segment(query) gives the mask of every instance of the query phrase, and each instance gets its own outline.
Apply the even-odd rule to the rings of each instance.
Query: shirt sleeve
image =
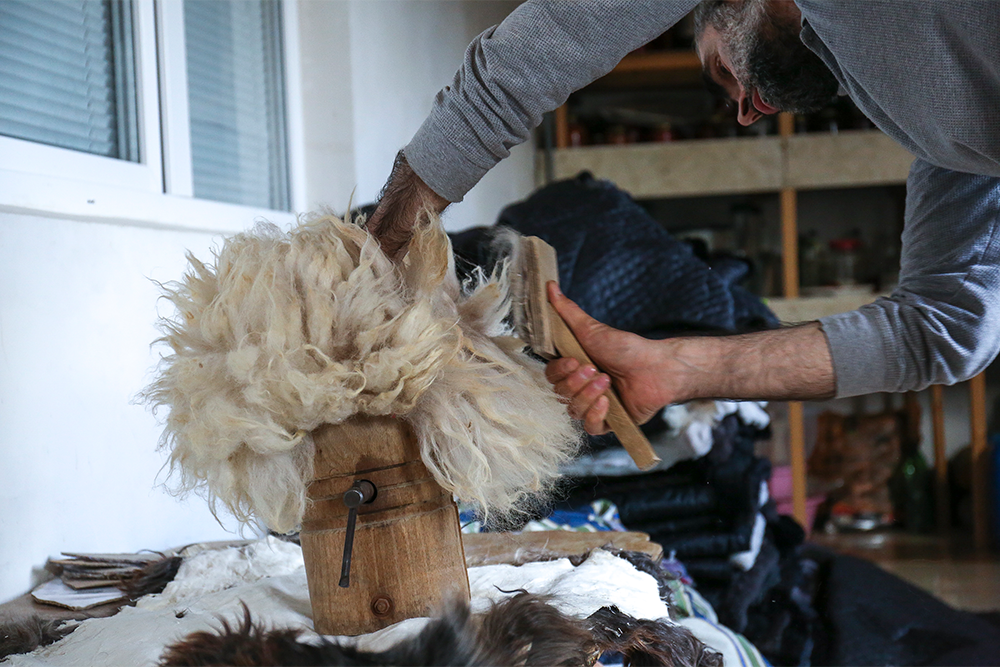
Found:
[[[512,147],[528,139],[533,128],[539,125],[543,114],[563,104],[571,93],[609,72],[627,54],[667,30],[695,7],[699,0],[528,0],[513,11],[502,23],[483,32],[470,44],[452,84],[437,93],[431,113],[403,151],[410,166],[433,191],[452,202],[459,201],[497,162],[508,156]]]
[[[953,384],[970,378],[983,370],[1000,352],[1000,178],[951,171],[918,159],[912,165],[907,184],[906,221],[903,233],[900,284],[891,296],[851,312],[820,319],[832,354],[838,398],[869,393],[920,390],[932,384]]]

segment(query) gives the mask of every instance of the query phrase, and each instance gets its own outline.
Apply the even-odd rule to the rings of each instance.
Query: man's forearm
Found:
[[[404,254],[412,235],[413,228],[425,211],[440,213],[451,203],[433,191],[410,167],[401,151],[397,156],[392,172],[380,196],[376,210],[369,220],[367,228],[379,242],[384,252],[390,257],[397,259]]]
[[[671,384],[676,389],[670,402],[680,402],[698,398],[722,398],[776,400],[808,400],[831,398],[835,392],[835,379],[832,360],[827,342],[819,324],[815,323],[742,335],[714,337],[686,337],[661,341]]]

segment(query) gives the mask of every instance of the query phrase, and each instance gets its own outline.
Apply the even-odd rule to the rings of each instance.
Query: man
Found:
[[[770,399],[817,399],[885,391],[904,391],[968,379],[986,367],[1000,351],[1000,2],[944,0],[708,0],[696,9],[696,47],[707,78],[737,102],[739,122],[746,125],[778,110],[805,111],[825,103],[836,94],[847,94],[875,124],[917,156],[909,177],[899,288],[890,297],[852,312],[793,327],[747,335],[648,340],[598,324],[553,288],[549,298],[605,374],[567,359],[553,361],[546,372],[558,391],[571,399],[570,410],[592,434],[604,432],[607,403],[602,394],[612,379],[631,415],[643,422],[664,405],[699,398]],[[440,92],[431,115],[402,154],[371,226],[389,252],[400,253],[408,237],[407,224],[424,200],[437,210],[458,199],[540,121],[541,113],[562,104],[569,93],[610,70],[621,57],[666,29],[696,5],[690,0],[538,0],[521,5],[508,19],[473,42],[454,84]]]

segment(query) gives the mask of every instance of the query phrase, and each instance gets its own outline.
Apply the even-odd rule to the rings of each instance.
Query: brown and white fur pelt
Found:
[[[73,631],[76,626],[63,621],[51,620],[45,620],[36,614],[27,617],[18,619],[10,618],[0,621],[0,661],[11,655],[31,652],[37,648],[49,645],[61,639]]]
[[[223,620],[219,631],[194,633],[166,649],[160,663],[161,667],[236,665],[244,667],[272,665],[330,666],[393,665],[422,666],[473,666],[576,667],[593,664],[602,653],[612,651],[623,654],[626,665],[664,665],[682,667],[722,667],[721,656],[707,648],[684,627],[660,622],[637,620],[613,608],[604,607],[587,619],[577,619],[564,615],[540,596],[520,593],[497,604],[480,616],[471,615],[466,605],[455,605],[439,618],[433,620],[419,634],[382,653],[366,653],[323,638],[317,641],[300,641],[301,631],[289,629],[268,630],[254,624],[245,606],[243,621],[236,629]]]
[[[166,287],[166,296],[177,308],[177,317],[160,322],[171,351],[145,396],[155,406],[169,406],[164,435],[173,469],[180,471],[179,490],[205,490],[214,510],[218,500],[243,522],[255,515],[276,532],[289,532],[301,521],[312,462],[311,430],[325,423],[336,424],[355,415],[396,415],[409,421],[420,443],[423,461],[444,488],[490,512],[505,516],[548,487],[578,447],[580,432],[545,379],[542,365],[524,353],[522,342],[510,336],[503,322],[511,307],[505,267],[464,290],[456,277],[450,242],[436,218],[417,226],[406,258],[394,265],[362,225],[322,216],[285,233],[269,223],[227,239],[210,265],[189,254],[190,268],[181,282]]]

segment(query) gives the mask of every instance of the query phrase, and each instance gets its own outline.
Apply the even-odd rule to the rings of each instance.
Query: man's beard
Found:
[[[781,110],[796,113],[809,113],[819,110],[835,98],[839,89],[839,82],[821,59],[800,41],[798,25],[774,20],[766,13],[766,3],[759,0],[746,0],[741,19],[733,27],[729,41],[737,76],[746,87],[756,89],[766,103]]]

